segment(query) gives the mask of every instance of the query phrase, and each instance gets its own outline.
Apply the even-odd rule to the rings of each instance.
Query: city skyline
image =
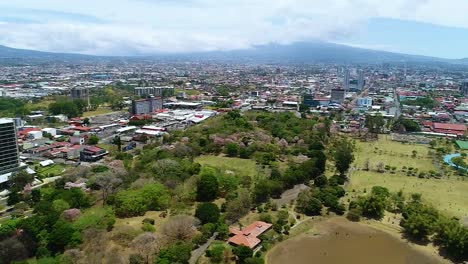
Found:
[[[384,3],[373,0],[359,0],[305,1],[300,0],[267,2],[263,0],[245,1],[184,0],[175,2],[164,0],[157,1],[141,0],[136,1],[120,0],[114,1],[106,0],[97,2],[88,0],[73,3],[54,0],[39,1],[25,0],[18,2],[0,3],[0,44],[12,47],[45,51],[79,53],[97,55],[133,55],[162,53],[244,49],[254,46],[272,43],[287,44],[302,41],[321,41],[344,44],[357,47],[410,54],[431,56],[451,59],[468,57],[465,48],[468,44],[468,19],[463,11],[468,9],[468,2],[457,0],[446,1],[438,0],[405,1],[401,0]]]

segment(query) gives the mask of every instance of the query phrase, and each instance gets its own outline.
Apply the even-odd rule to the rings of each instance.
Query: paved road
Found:
[[[397,120],[401,115],[401,107],[398,95],[397,96],[396,87],[394,90],[394,103],[396,108],[395,117]]]
[[[207,242],[191,252],[191,257],[189,261],[189,264],[196,264],[199,258],[204,254],[207,249],[215,239],[218,234],[216,231],[213,235]]]

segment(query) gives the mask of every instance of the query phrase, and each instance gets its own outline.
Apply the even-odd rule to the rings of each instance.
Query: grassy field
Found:
[[[463,181],[457,177],[451,177],[448,179],[421,179],[417,177],[403,175],[398,173],[394,174],[373,172],[369,171],[353,171],[348,190],[357,190],[353,195],[361,194],[365,188],[369,192],[372,187],[377,185],[385,187],[392,191],[396,191],[403,190],[405,194],[416,193],[421,193],[424,200],[428,202],[440,210],[450,215],[460,217],[468,217],[468,180]]]
[[[64,169],[66,169],[66,166],[62,164],[54,164],[46,167],[42,167],[39,165],[37,170],[36,172],[43,178],[47,177],[47,175],[51,175],[56,176],[61,175]]]
[[[50,104],[55,102],[55,101],[54,97],[47,97],[37,102],[30,104],[29,105],[29,109],[32,110],[47,110]]]
[[[401,190],[408,195],[411,193],[421,193],[425,201],[431,204],[440,210],[450,215],[464,218],[468,216],[468,179],[464,180],[453,176],[449,178],[437,179],[432,178],[428,179],[423,179],[413,176],[407,176],[399,170],[404,166],[417,168],[421,171],[437,170],[433,163],[432,158],[428,156],[429,147],[424,145],[405,144],[392,141],[381,135],[379,142],[357,142],[356,158],[354,166],[362,168],[365,161],[369,159],[371,166],[371,171],[356,170],[351,173],[351,180],[347,188],[351,196],[357,196],[363,194],[364,190],[370,191],[372,187],[377,185],[386,187],[392,191],[397,191]],[[384,173],[379,173],[375,171],[375,164],[382,161],[385,165],[396,166],[398,171],[394,174],[388,172]],[[413,157],[413,150],[417,151],[416,157]]]
[[[94,111],[90,111],[86,112],[83,113],[83,117],[90,117],[100,115],[106,114],[114,112],[112,109],[108,108],[101,107]]]
[[[256,176],[264,173],[261,169],[260,171],[254,160],[227,157],[219,156],[205,155],[201,155],[194,160],[202,165],[205,165],[217,168],[223,170],[230,170],[234,172],[240,176]]]
[[[425,171],[436,170],[431,157],[428,156],[429,147],[421,144],[405,144],[394,141],[391,141],[390,136],[381,135],[380,140],[373,142],[364,142],[356,141],[356,152],[354,165],[357,167],[362,167],[366,160],[369,160],[371,167],[375,168],[375,165],[379,162],[383,162],[384,165],[395,166],[400,170],[403,166],[417,168],[421,171]],[[416,157],[413,157],[413,151],[416,151]]]

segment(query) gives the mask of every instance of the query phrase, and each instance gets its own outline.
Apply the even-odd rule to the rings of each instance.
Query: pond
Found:
[[[443,263],[440,258],[432,255],[428,252],[413,248],[407,243],[389,234],[361,224],[350,222],[343,218],[333,218],[316,225],[314,231],[290,239],[282,242],[272,249],[267,256],[267,264],[274,264],[290,263],[301,264],[317,263],[324,264],[350,263],[369,264],[428,264]]]

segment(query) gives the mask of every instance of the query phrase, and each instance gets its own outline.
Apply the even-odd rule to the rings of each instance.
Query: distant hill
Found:
[[[275,63],[382,63],[387,62],[400,63],[404,62],[423,63],[438,63],[463,64],[468,65],[468,59],[453,60],[430,57],[403,54],[381,51],[357,48],[343,45],[321,42],[299,42],[286,45],[274,44],[255,46],[248,49],[240,50],[184,53],[164,54],[130,57],[105,57],[75,54],[44,52],[29,50],[12,48],[0,45],[0,62],[15,63],[19,62],[78,61],[110,60],[115,59],[121,60],[130,59],[179,60],[200,60],[207,61],[240,62]]]

